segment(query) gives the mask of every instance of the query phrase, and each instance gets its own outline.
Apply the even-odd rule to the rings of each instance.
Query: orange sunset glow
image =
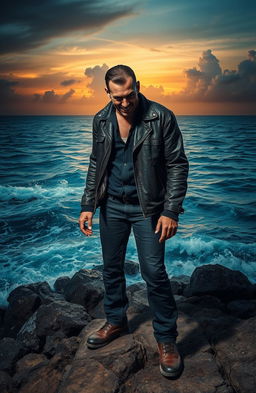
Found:
[[[10,5],[5,9],[0,30],[1,38],[0,90],[1,114],[8,115],[16,114],[41,115],[92,115],[109,101],[104,91],[104,76],[107,69],[117,64],[126,64],[133,68],[141,85],[141,92],[150,99],[155,100],[172,109],[178,114],[255,114],[256,88],[256,55],[254,38],[255,32],[252,9],[243,6],[243,2],[237,1],[237,7],[231,7],[231,2],[217,2],[200,7],[198,2],[181,1],[178,6],[174,1],[161,1],[156,4],[152,1],[133,2],[107,1],[63,1],[52,0],[39,7],[17,3],[17,12],[13,13]],[[230,23],[226,24],[227,17]]]

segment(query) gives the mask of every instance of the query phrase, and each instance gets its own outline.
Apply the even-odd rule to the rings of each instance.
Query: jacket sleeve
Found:
[[[166,193],[165,197],[164,210],[171,211],[178,214],[184,212],[182,205],[187,189],[187,181],[189,166],[187,158],[184,151],[183,140],[182,135],[177,123],[175,115],[170,110],[169,115],[166,115],[163,129],[164,145],[164,155],[166,167]]]
[[[92,149],[89,160],[89,165],[87,174],[86,183],[81,201],[81,212],[85,211],[89,211],[93,212],[94,210],[95,199],[96,181],[96,159],[97,137],[97,128],[95,118],[94,116],[93,123],[93,132]]]

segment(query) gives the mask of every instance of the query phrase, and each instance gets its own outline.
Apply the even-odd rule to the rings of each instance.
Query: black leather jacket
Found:
[[[140,203],[144,217],[148,217],[167,209],[178,214],[184,212],[182,205],[187,189],[187,179],[189,166],[188,161],[184,152],[183,141],[175,116],[172,111],[158,103],[149,100],[139,92],[140,105],[143,111],[140,122],[134,130],[133,161],[135,182]],[[113,126],[109,119],[113,106],[111,102],[96,114],[93,120],[93,142],[92,149],[85,187],[81,202],[82,211],[89,210],[94,213],[97,207],[100,205],[106,194],[107,176],[107,166],[111,151],[113,132]]]

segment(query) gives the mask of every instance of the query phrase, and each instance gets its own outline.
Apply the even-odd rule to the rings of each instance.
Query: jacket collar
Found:
[[[139,93],[138,96],[139,94],[140,105],[142,109],[141,119],[144,121],[154,120],[154,119],[158,118],[158,115],[153,106],[153,102],[147,99],[143,94]],[[108,120],[110,117],[114,106],[112,102],[110,101],[101,111],[96,114],[96,117],[100,120]]]

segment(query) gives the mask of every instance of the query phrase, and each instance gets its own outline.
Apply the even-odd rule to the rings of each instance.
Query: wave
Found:
[[[59,181],[57,186],[49,187],[45,187],[36,183],[34,186],[23,187],[25,186],[0,186],[0,201],[7,201],[14,202],[25,201],[23,202],[39,199],[45,199],[49,198],[50,199],[54,198],[64,197],[68,195],[76,195],[81,191],[81,187],[70,187],[67,180],[64,179]]]

